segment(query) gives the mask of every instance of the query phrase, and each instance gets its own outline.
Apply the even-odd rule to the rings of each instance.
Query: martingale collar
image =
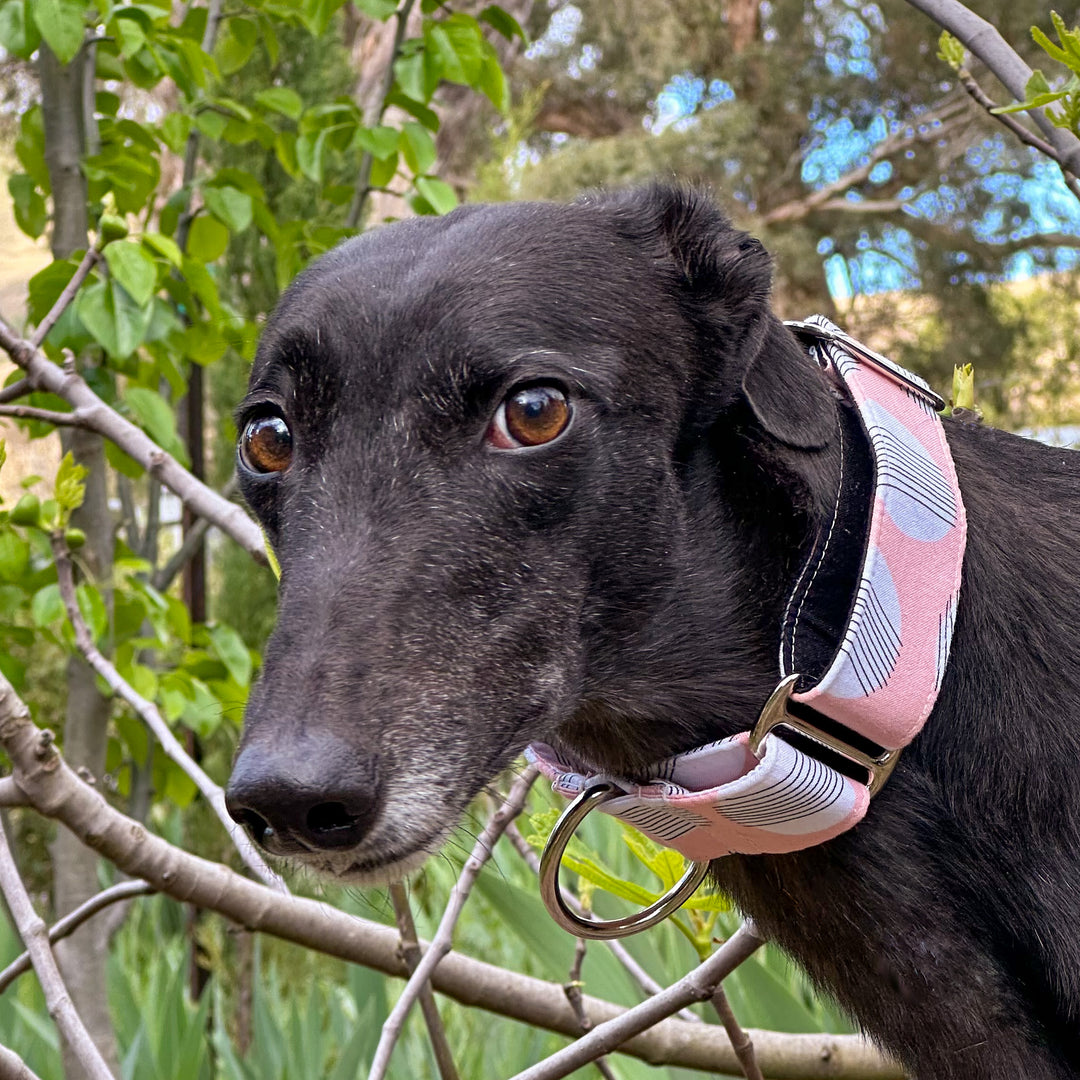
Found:
[[[612,789],[600,808],[698,863],[730,854],[786,853],[825,842],[859,823],[902,749],[919,733],[936,702],[951,645],[966,537],[966,516],[939,412],[945,404],[924,381],[861,344],[820,315],[788,324],[837,390],[855,405],[840,422],[841,473],[834,514],[803,567],[786,608],[779,659],[781,680],[752,730],[702,746],[655,764],[645,784],[589,770],[588,766],[544,744],[531,744],[525,755],[552,781],[554,790],[571,798],[605,783]],[[861,443],[869,446],[872,468],[868,468]],[[777,726],[798,733],[779,739]]]

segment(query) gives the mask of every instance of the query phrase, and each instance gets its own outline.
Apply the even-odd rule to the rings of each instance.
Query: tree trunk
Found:
[[[54,218],[51,245],[54,258],[64,258],[88,245],[87,190],[80,164],[87,145],[88,117],[86,95],[93,87],[93,73],[87,71],[88,55],[84,48],[69,65],[62,65],[43,42],[39,61],[45,134],[45,151],[54,201]],[[118,1054],[106,994],[107,925],[104,920],[91,920],[55,949],[57,960],[76,1009],[110,1068],[119,1074]],[[88,469],[85,504],[73,514],[72,523],[86,532],[87,541],[80,560],[104,591],[111,577],[113,550],[113,519],[107,503],[106,466],[102,438],[89,432],[71,428],[63,434],[63,448]],[[80,657],[72,656],[65,669],[68,693],[63,738],[65,756],[71,765],[99,778],[104,773],[107,727],[112,705],[98,693],[93,673]],[[61,829],[51,847],[54,870],[53,898],[56,914],[62,917],[97,891],[98,857],[66,831]],[[64,1069],[67,1080],[81,1080],[87,1073],[64,1045]]]

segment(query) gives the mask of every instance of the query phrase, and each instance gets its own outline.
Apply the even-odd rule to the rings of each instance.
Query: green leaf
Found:
[[[250,195],[230,186],[203,188],[203,198],[209,210],[233,232],[243,232],[252,222],[253,201]]]
[[[1053,93],[1052,89],[1043,72],[1039,69],[1035,69],[1028,81],[1025,88],[1025,98],[1030,99],[1042,94]]]
[[[528,42],[527,36],[523,28],[513,16],[502,8],[496,5],[488,5],[478,15],[479,20],[486,23],[508,40],[517,37],[524,43]]]
[[[61,618],[64,614],[64,606],[59,590],[59,586],[54,582],[43,587],[34,594],[31,604],[31,616],[36,626],[40,628],[47,627]]]
[[[264,108],[285,116],[293,120],[299,120],[303,110],[303,102],[299,94],[287,87],[273,87],[257,93],[255,100]]]
[[[2,528],[0,532],[0,578],[15,583],[19,582],[25,573],[29,564],[30,551],[27,542],[14,531],[9,528]]]
[[[55,480],[54,495],[60,513],[59,528],[66,528],[71,512],[82,505],[85,495],[85,478],[89,472],[85,466],[76,463],[72,454],[69,450],[61,460]]]
[[[152,259],[144,252],[139,244],[126,240],[113,242],[106,245],[103,252],[105,260],[114,279],[120,283],[139,307],[146,305],[153,294],[157,277],[157,269]]]
[[[437,214],[443,214],[455,209],[458,204],[457,194],[451,186],[443,181],[432,177],[419,177],[416,181],[416,187],[418,191],[431,206]]]
[[[40,34],[29,7],[29,0],[10,0],[0,5],[0,45],[12,54],[28,60],[39,46]]]
[[[1033,39],[1050,57],[1067,66],[1071,66],[1069,53],[1055,45],[1039,27],[1033,26],[1031,29],[1031,35]]]
[[[141,238],[143,245],[165,258],[174,266],[180,268],[182,261],[182,254],[179,247],[174,240],[159,233],[145,233]]]
[[[42,36],[62,64],[66,65],[74,58],[82,44],[84,33],[84,4],[79,0],[34,0],[31,7],[35,21]]]
[[[164,449],[175,456],[185,459],[187,454],[177,435],[175,417],[172,409],[160,394],[143,387],[128,386],[124,394],[124,400],[139,423],[150,436]]]
[[[233,679],[243,688],[249,685],[253,668],[251,658],[247,648],[239,634],[228,625],[218,624],[210,629],[210,636],[216,653],[225,665]]]
[[[475,81],[475,87],[487,96],[495,108],[501,113],[505,113],[509,110],[510,100],[508,84],[497,54],[489,45],[478,77]]]
[[[397,10],[397,0],[355,0],[357,7],[370,18],[379,21],[384,21]]]
[[[361,127],[356,130],[355,138],[360,147],[371,154],[375,159],[386,159],[397,150],[400,134],[397,129],[386,125],[378,125],[371,127]]]
[[[937,56],[955,71],[964,65],[966,51],[962,43],[947,31],[943,30],[939,37],[938,43],[939,47]]]
[[[437,153],[434,141],[427,129],[413,121],[407,121],[402,128],[400,139],[400,147],[407,165],[413,173],[418,175],[427,173],[435,162]]]
[[[137,304],[127,291],[115,281],[98,281],[82,290],[77,301],[76,310],[86,329],[113,358],[123,359],[131,355],[142,341],[153,314],[153,306]]]
[[[423,51],[419,51],[410,56],[400,57],[394,64],[395,79],[403,94],[417,101],[426,103],[429,96],[426,91],[426,83]]]
[[[239,16],[234,16],[224,21],[220,29],[215,54],[221,74],[227,76],[235,73],[245,66],[253,53],[258,41],[259,36],[257,24],[253,21]]]
[[[48,222],[48,213],[45,200],[37,189],[32,177],[24,173],[18,173],[10,176],[8,180],[8,189],[13,199],[16,222],[19,228],[30,237],[35,239],[42,235]]]
[[[142,20],[137,18],[137,12],[128,12],[120,11],[111,22],[111,30],[115,35],[120,48],[120,55],[125,58],[133,56],[139,52],[146,43],[147,37]]]
[[[223,255],[228,245],[229,231],[227,227],[214,217],[200,213],[192,222],[187,243],[187,254],[194,259],[204,263],[214,262]]]
[[[177,154],[183,154],[193,123],[191,117],[185,114],[173,112],[168,114],[162,121],[158,128],[159,134],[170,150]]]
[[[76,589],[76,596],[79,610],[95,641],[99,642],[105,635],[108,629],[108,612],[103,599],[98,589],[92,585],[84,582],[78,585]]]

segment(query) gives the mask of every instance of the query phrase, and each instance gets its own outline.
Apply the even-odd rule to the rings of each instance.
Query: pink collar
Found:
[[[828,587],[837,554],[845,482],[843,463],[834,517],[803,568],[787,607],[780,651],[781,680],[753,729],[656,763],[645,785],[589,770],[587,765],[544,744],[532,743],[525,756],[552,780],[554,790],[569,797],[603,781],[625,792],[599,808],[698,862],[731,854],[785,853],[823,843],[860,822],[871,798],[891,772],[900,750],[920,732],[935,704],[948,659],[956,611],[966,535],[964,506],[938,411],[945,405],[923,380],[855,341],[821,315],[788,326],[808,344],[810,355],[853,402],[873,456],[872,506],[855,596],[835,635],[821,632],[829,618],[810,617],[833,609],[838,599]],[[770,733],[777,725],[797,730],[827,750],[813,755]],[[866,772],[866,779],[853,779],[836,768],[837,754]],[[841,426],[841,462],[850,461]]]

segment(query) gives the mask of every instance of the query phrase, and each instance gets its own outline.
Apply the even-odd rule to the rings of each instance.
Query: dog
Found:
[[[564,748],[607,772],[633,777],[666,756],[750,727],[774,685],[783,608],[808,550],[831,519],[839,461],[837,417],[851,407],[830,390],[797,338],[770,312],[771,260],[759,242],[733,227],[705,194],[657,186],[556,204],[465,206],[442,218],[405,221],[350,239],[298,276],[266,325],[238,421],[240,485],[281,563],[279,615],[249,707],[228,793],[229,809],[263,847],[348,882],[383,882],[410,872],[439,847],[471,799],[533,739]],[[933,713],[858,826],[820,846],[784,855],[731,855],[712,864],[714,882],[919,1080],[1062,1080],[1080,1075],[1080,670],[1080,476],[1074,455],[968,422],[944,421],[970,524],[952,654]]]

